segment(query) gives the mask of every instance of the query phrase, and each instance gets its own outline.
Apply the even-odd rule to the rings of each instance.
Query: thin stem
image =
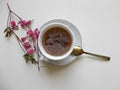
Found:
[[[10,12],[13,14],[21,20],[23,19],[17,15],[17,14],[12,11]]]
[[[11,14],[10,12],[10,16],[9,19],[11,23],[12,16],[11,18]]]
[[[38,37],[36,41],[37,45],[36,43],[36,49],[38,57],[38,61],[37,59],[38,63],[38,69],[40,72],[40,63],[39,58],[40,60],[40,55],[38,49],[39,51],[38,42]]]
[[[9,26],[10,14],[12,13],[9,12],[7,20],[7,27],[9,27]]]
[[[7,6],[10,12],[12,11],[10,8],[8,3],[7,2]]]
[[[27,52],[23,49],[21,44],[18,38],[17,39],[18,43],[21,48],[22,49],[25,54]]]
[[[23,19],[16,14],[16,13],[11,10],[9,4],[7,2],[7,6],[9,10],[9,12],[13,14],[21,20]]]
[[[28,29],[32,30],[30,26],[26,26]]]
[[[12,33],[16,36],[18,43],[23,51],[25,54],[26,52],[24,48],[23,48],[21,44],[22,44],[22,42],[14,31],[11,30]]]
[[[40,65],[40,55],[39,51],[40,51],[38,44],[38,37],[37,40],[37,49],[38,61],[38,69],[40,72],[40,67],[46,67],[48,66],[43,66],[45,65],[41,66]]]

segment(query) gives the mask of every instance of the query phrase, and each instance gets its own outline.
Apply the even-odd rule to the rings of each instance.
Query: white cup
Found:
[[[69,25],[66,25],[63,23],[59,21],[53,22],[49,22],[51,21],[48,22],[41,27],[40,30],[40,34],[38,44],[39,42],[39,47],[41,54],[45,59],[55,61],[62,60],[66,58],[72,53],[74,46],[74,37],[73,30],[70,30],[72,29],[67,26]],[[43,37],[45,33],[48,29],[52,28],[53,27],[60,27],[65,29],[66,30],[67,30],[71,37],[71,41],[72,41],[71,45],[69,49],[64,55],[58,56],[52,55],[46,52],[46,51],[43,46],[42,41]]]

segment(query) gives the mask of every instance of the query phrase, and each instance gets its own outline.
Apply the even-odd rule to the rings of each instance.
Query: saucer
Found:
[[[74,45],[76,45],[82,47],[82,42],[81,35],[78,29],[70,22],[65,20],[59,19],[53,19],[55,20],[51,20],[47,22],[43,25],[41,26],[40,30],[50,23],[57,23],[57,22],[67,25],[71,30],[75,30],[73,32],[75,38]],[[77,56],[71,55],[70,54],[67,58],[60,60],[54,61],[56,60],[49,60],[46,58],[42,59],[46,62],[54,65],[65,65],[72,62],[73,61],[77,58]]]

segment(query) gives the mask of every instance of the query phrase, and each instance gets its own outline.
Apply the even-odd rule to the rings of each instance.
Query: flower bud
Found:
[[[27,51],[28,54],[32,55],[34,53],[34,49],[33,48],[29,48]]]
[[[39,36],[40,32],[37,27],[34,31],[34,35],[36,36],[37,39]]]
[[[24,42],[26,43],[23,43],[24,48],[26,49],[30,48],[30,43],[28,42]]]

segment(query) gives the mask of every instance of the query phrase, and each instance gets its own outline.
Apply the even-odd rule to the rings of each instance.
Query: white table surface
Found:
[[[0,0],[0,90],[120,90],[120,39],[120,0]],[[56,67],[51,65],[47,68],[41,68],[41,72],[37,71],[37,65],[27,64],[26,63],[23,57],[22,58],[23,53],[17,42],[13,36],[10,40],[5,39],[3,32],[6,25],[8,10],[6,5],[7,1],[9,3],[13,11],[14,11],[20,16],[25,19],[34,19],[34,28],[39,27],[43,24],[49,20],[56,19],[56,18],[61,19],[65,19],[73,23],[79,30],[81,34],[82,38],[82,44],[84,49],[91,52],[98,53],[111,56],[111,61],[107,62],[103,61],[83,55],[69,65],[61,67]]]

